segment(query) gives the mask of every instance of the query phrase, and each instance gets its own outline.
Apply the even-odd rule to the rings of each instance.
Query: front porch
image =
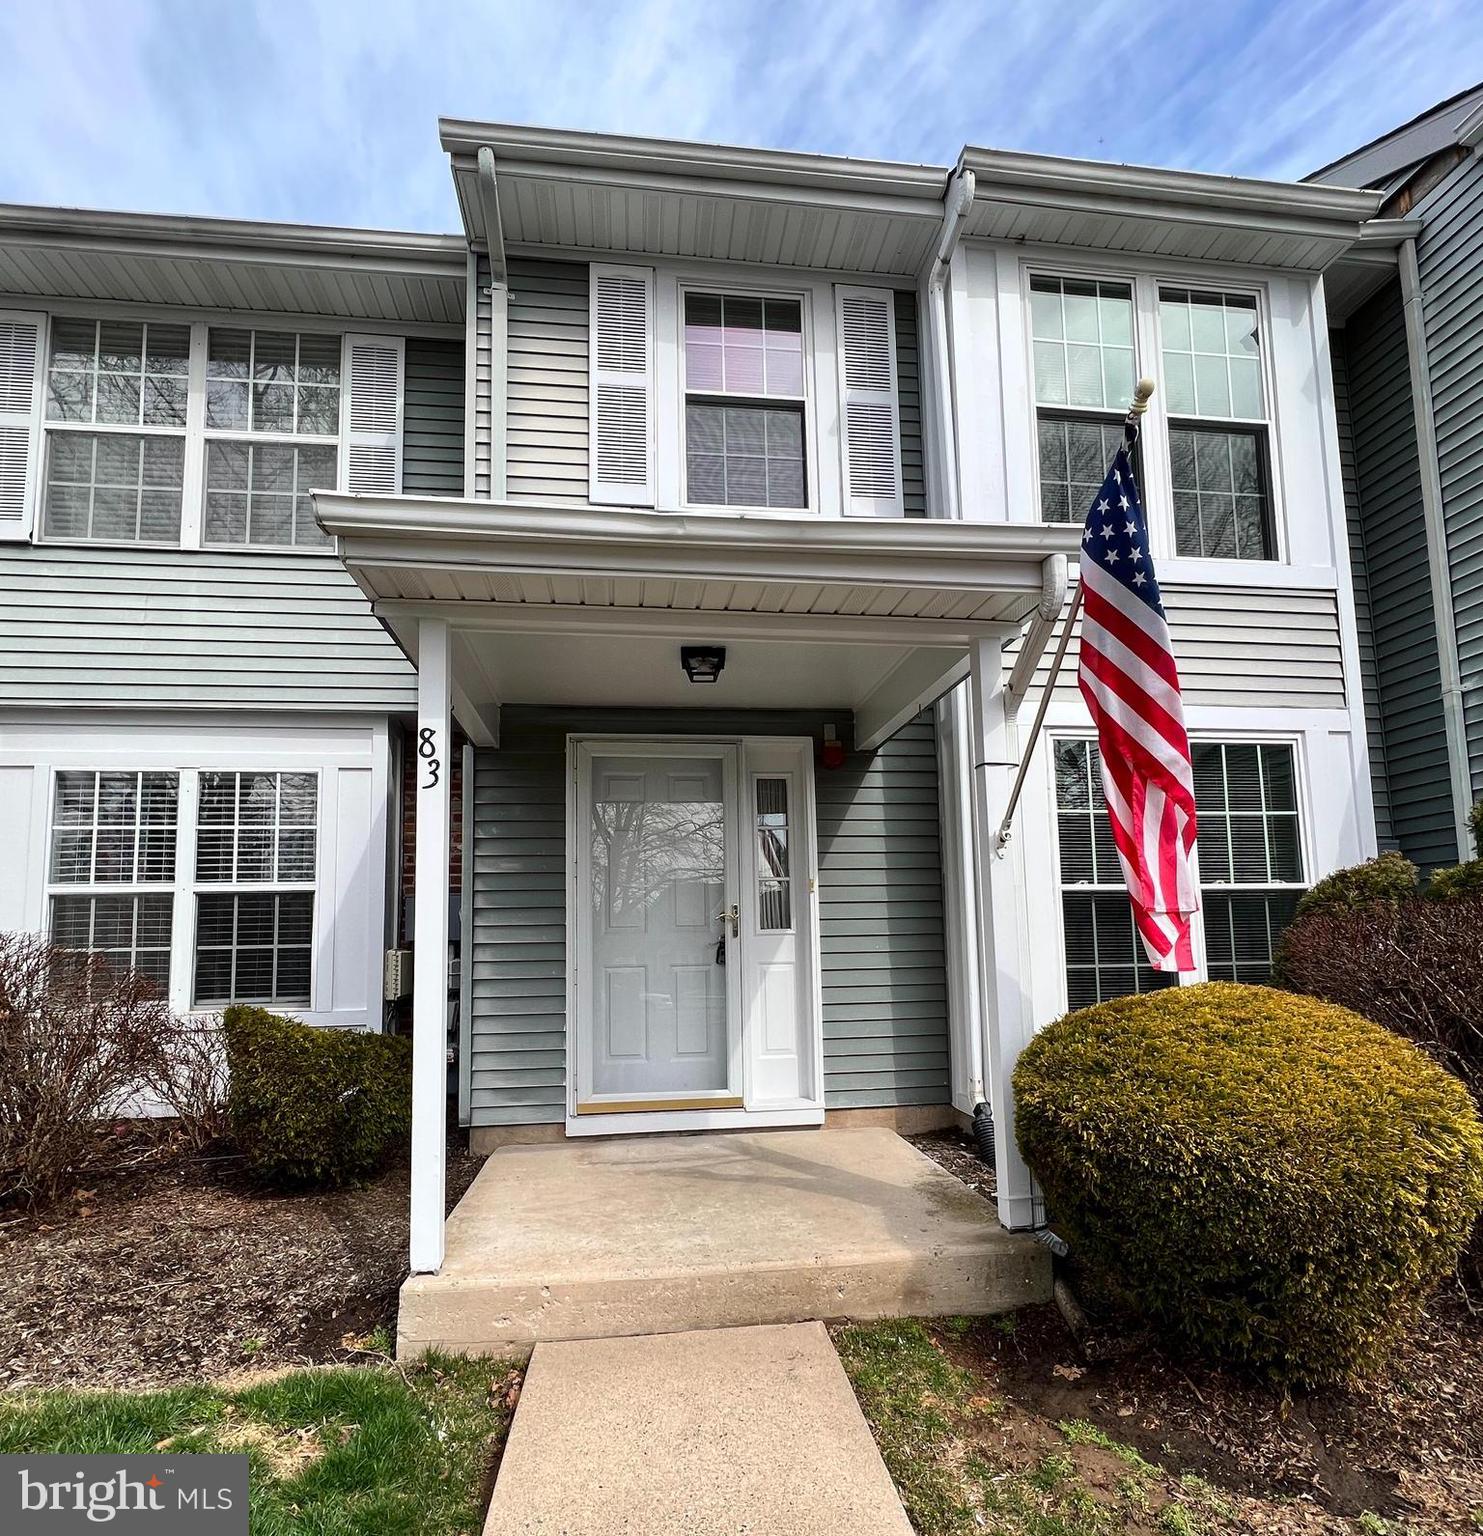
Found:
[[[399,1358],[434,1349],[493,1355],[527,1352],[535,1343],[842,1317],[989,1314],[1050,1298],[1050,1252],[1028,1237],[1007,1233],[981,1198],[889,1129],[862,1128],[657,1136],[507,1146],[491,1156],[447,1223],[445,1263],[437,1274],[412,1275],[402,1288],[398,1328]]]

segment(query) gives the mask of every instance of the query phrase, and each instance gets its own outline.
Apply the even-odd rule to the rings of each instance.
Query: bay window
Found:
[[[1177,552],[1181,556],[1246,559],[1275,559],[1268,435],[1262,376],[1259,312],[1255,296],[1160,287],[1159,316]]]
[[[1192,747],[1198,826],[1198,849],[1207,975],[1212,979],[1263,984],[1269,980],[1277,942],[1306,887],[1297,796],[1294,747],[1286,743],[1230,743],[1194,741]],[[1059,877],[1066,962],[1067,1006],[1072,1009],[1173,984],[1178,978],[1151,969],[1138,937],[1103,798],[1098,747],[1092,740],[1060,739],[1054,742]]]
[[[1133,287],[1125,282],[1034,275],[1029,283],[1041,517],[1047,523],[1081,522],[1113,456],[1123,443],[1123,422],[1136,380]]]
[[[686,499],[690,504],[799,509],[807,507],[802,301],[797,299],[688,291],[683,294]]]

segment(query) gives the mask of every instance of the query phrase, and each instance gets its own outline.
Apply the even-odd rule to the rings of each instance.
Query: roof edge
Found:
[[[453,157],[474,156],[483,145],[492,148],[497,158],[613,171],[658,173],[676,177],[691,176],[837,191],[888,192],[940,206],[950,167],[794,151],[739,147],[710,143],[441,118],[438,125],[442,148]]]
[[[275,222],[0,203],[0,241],[10,234],[106,242],[186,241],[220,250],[311,253],[322,258],[408,258],[462,268],[468,246],[463,234],[432,234]]]
[[[958,166],[972,170],[979,182],[978,198],[993,201],[996,188],[1106,197],[1137,198],[1179,206],[1192,206],[1255,218],[1278,216],[1357,224],[1375,216],[1384,198],[1380,193],[1365,190],[1267,180],[990,149],[969,145],[963,149]]]

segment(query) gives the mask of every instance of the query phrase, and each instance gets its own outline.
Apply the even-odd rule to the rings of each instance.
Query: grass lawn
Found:
[[[1104,1411],[1142,1371],[1156,1381],[1189,1381],[1172,1367],[1129,1361],[1107,1367],[1099,1387],[1091,1385],[1095,1373],[1036,1352],[1035,1369],[1055,1378],[1035,1395],[1026,1394],[1024,1371],[1005,1368],[1028,1347],[1024,1322],[1013,1318],[886,1322],[834,1328],[836,1346],[916,1531],[922,1536],[1224,1536],[1255,1531],[1295,1536],[1421,1536],[1483,1529],[1483,1509],[1466,1509],[1478,1462],[1465,1452],[1455,1459],[1459,1498],[1448,1511],[1378,1511],[1363,1504],[1371,1489],[1349,1501],[1315,1498],[1313,1486],[1242,1455],[1213,1480],[1206,1446],[1175,1427],[1163,1398],[1153,1413],[1123,1404],[1124,1419]],[[1314,1438],[1304,1407],[1271,1402],[1267,1410],[1281,1434],[1284,1415],[1305,1438]],[[1448,1459],[1441,1443],[1411,1440],[1402,1453],[1442,1463]],[[1224,1410],[1208,1380],[1187,1388],[1215,1420]],[[1237,1442],[1255,1452],[1254,1436]]]
[[[497,1361],[432,1358],[404,1369],[390,1363],[265,1374],[257,1381],[141,1392],[50,1389],[0,1394],[0,1452],[244,1452],[249,1456],[251,1531],[257,1536],[312,1532],[320,1536],[443,1536],[478,1532],[518,1390],[519,1373]]]

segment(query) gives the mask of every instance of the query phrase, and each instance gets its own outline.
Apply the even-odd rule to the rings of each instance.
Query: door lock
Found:
[[[724,915],[726,920],[729,920],[731,927],[731,937],[736,938],[739,934],[739,907],[733,903]]]

